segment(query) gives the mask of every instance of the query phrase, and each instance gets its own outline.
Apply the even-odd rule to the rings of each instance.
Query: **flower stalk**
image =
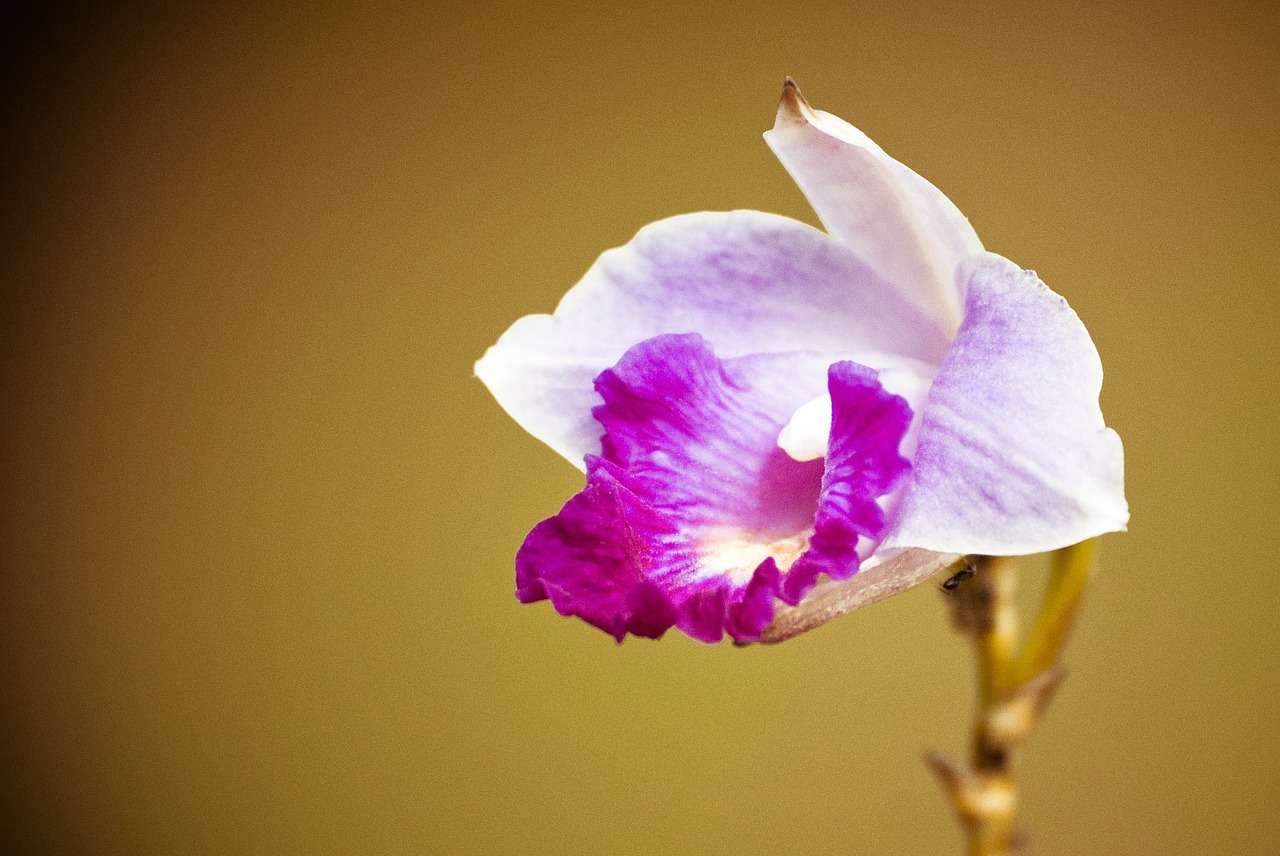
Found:
[[[968,763],[934,752],[927,757],[968,836],[968,856],[1019,856],[1026,853],[1026,838],[1017,825],[1018,796],[1013,767],[1014,751],[1031,736],[1067,674],[1059,662],[1092,564],[1094,542],[1088,541],[1055,552],[1045,600],[1027,641],[1019,651],[1016,603],[1016,560],[1011,557],[974,557],[969,573],[954,576],[944,587],[952,595],[953,623],[958,631],[973,638],[977,660],[978,711]]]

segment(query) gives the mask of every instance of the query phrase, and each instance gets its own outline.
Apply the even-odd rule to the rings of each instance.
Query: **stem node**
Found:
[[[939,753],[930,753],[925,760],[937,776],[969,838],[969,856],[1021,856],[1026,853],[1026,840],[1016,825],[1017,793],[1012,767],[1012,753],[1030,737],[1066,677],[1066,669],[1058,662],[1089,574],[1093,550],[1091,541],[1056,551],[1044,604],[1027,643],[1019,651],[1015,595],[1016,573],[1012,557],[970,557],[967,563],[944,583],[942,589],[949,596],[952,622],[957,631],[972,638],[978,655],[979,711],[974,731],[971,762],[967,764]]]

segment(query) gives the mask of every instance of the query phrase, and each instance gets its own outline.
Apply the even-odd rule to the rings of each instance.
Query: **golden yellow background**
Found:
[[[795,75],[812,102],[852,121],[951,196],[992,249],[1038,271],[1086,319],[1108,369],[1103,407],[1126,443],[1132,531],[1110,538],[1069,659],[1073,674],[1020,768],[1037,854],[1267,854],[1280,852],[1280,640],[1277,503],[1280,25],[1274,4],[662,3],[478,3],[185,5],[28,13],[13,29],[6,85],[2,685],[3,851],[61,854],[958,854],[961,838],[920,758],[927,748],[962,749],[971,713],[971,661],[934,590],[918,589],[776,648],[705,647],[682,637],[624,643],[513,598],[512,557],[527,530],[579,488],[580,474],[513,425],[471,374],[472,361],[520,314],[549,310],[599,253],[667,214],[744,207],[814,218],[763,142],[784,75]]]

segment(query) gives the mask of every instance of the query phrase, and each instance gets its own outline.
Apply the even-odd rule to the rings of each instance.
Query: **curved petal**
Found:
[[[897,283],[911,301],[924,310],[950,334],[959,327],[961,295],[956,293],[954,272],[959,261],[983,251],[983,246],[965,216],[933,185],[891,157],[855,127],[833,115],[811,109],[792,80],[787,79],[774,128],[764,137],[805,195],[832,236],[847,244],[888,282]]]
[[[660,221],[642,229],[627,246],[606,252],[561,302],[554,315],[532,315],[517,321],[476,365],[476,374],[520,425],[581,468],[584,454],[598,453],[601,430],[589,412],[600,400],[591,383],[597,374],[615,363],[630,346],[663,333],[701,333],[721,357],[798,350],[825,351],[845,355],[857,351],[881,351],[938,365],[946,349],[948,336],[841,243],[816,229],[787,218],[752,211],[692,214]]]
[[[1066,302],[1031,273],[992,253],[968,261],[961,270],[967,284],[966,319],[935,381],[923,417],[912,472],[903,492],[896,523],[884,547],[918,547],[945,553],[1016,555],[1052,550],[1125,527],[1129,515],[1123,492],[1123,452],[1119,437],[1105,426],[1098,402],[1102,380],[1102,366],[1088,332]]]

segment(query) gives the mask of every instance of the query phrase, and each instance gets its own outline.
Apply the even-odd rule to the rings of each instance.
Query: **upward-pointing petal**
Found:
[[[981,243],[965,216],[932,184],[885,153],[861,131],[836,116],[812,109],[789,78],[785,85],[774,128],[764,134],[765,139],[806,196],[831,235],[845,243],[885,279],[899,286],[911,301],[952,334],[959,326],[962,298],[955,287],[955,269],[960,260],[984,251]]]

